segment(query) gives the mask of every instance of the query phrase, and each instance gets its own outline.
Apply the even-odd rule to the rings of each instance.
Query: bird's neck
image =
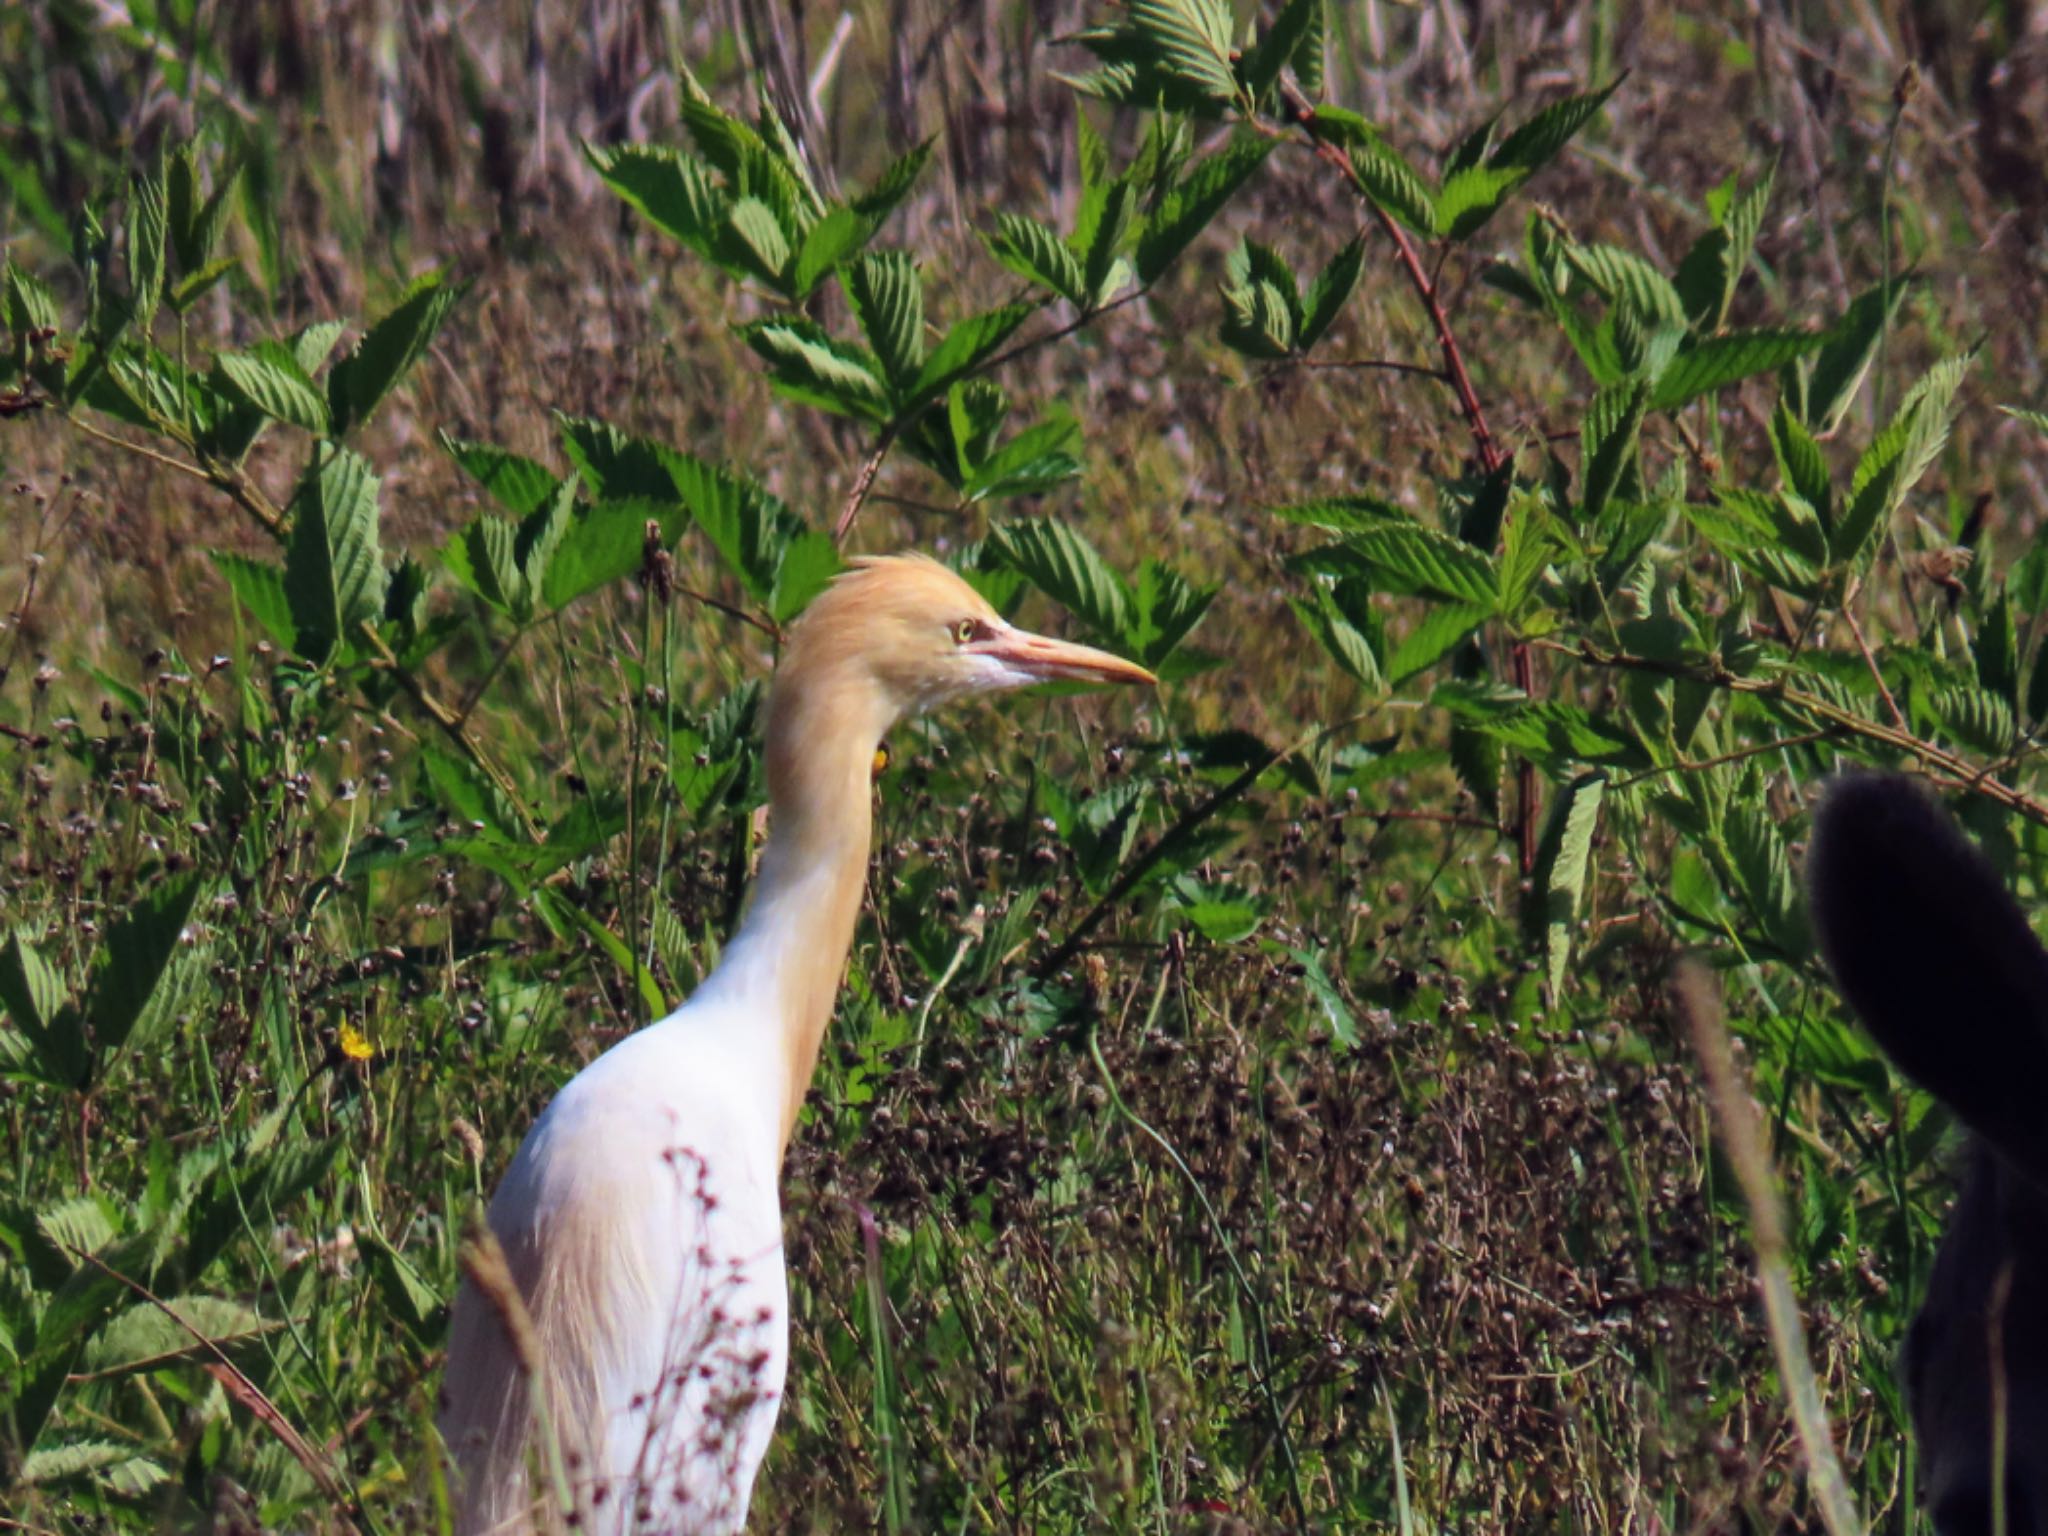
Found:
[[[786,1148],[814,1071],[838,991],[861,905],[871,834],[872,768],[876,747],[890,720],[879,702],[860,691],[800,677],[778,676],[764,743],[770,796],[770,833],[747,910],[719,968],[720,978],[737,985],[763,1008],[761,1050],[772,1053],[771,1072],[781,1084],[780,1146]]]

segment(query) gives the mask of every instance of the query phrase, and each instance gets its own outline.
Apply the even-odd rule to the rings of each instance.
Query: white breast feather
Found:
[[[752,1482],[772,1431],[787,1364],[787,1303],[781,1242],[775,1128],[743,1110],[762,1099],[760,1054],[732,1050],[734,1000],[698,995],[684,1011],[618,1044],[570,1082],[530,1131],[490,1206],[490,1221],[540,1335],[546,1412],[582,1532],[707,1536],[741,1530]],[[509,1343],[490,1305],[465,1283],[453,1315],[442,1427],[462,1479],[463,1533],[513,1533],[559,1526],[545,1446],[535,1437],[522,1457],[497,1448],[517,1445],[516,1420],[531,1414]]]

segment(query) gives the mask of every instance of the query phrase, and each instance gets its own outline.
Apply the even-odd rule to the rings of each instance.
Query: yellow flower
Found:
[[[374,1058],[375,1050],[369,1038],[354,1024],[344,1022],[339,1032],[339,1047],[344,1057],[351,1061],[366,1062]]]

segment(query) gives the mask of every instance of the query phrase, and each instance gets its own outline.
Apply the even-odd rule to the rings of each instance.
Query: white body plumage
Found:
[[[524,1347],[514,1343],[500,1305],[466,1282],[454,1306],[440,1428],[455,1461],[463,1536],[504,1536],[565,1526],[606,1536],[720,1536],[740,1530],[781,1400],[789,1353],[778,1173],[830,1014],[859,909],[870,838],[871,766],[876,743],[900,717],[955,696],[1052,678],[1150,682],[1150,673],[1115,656],[1014,630],[958,577],[923,559],[865,561],[821,596],[795,630],[776,678],[763,740],[774,828],[745,918],[718,966],[683,1008],[609,1050],[567,1084],[526,1136],[491,1204],[488,1218],[533,1329]]]

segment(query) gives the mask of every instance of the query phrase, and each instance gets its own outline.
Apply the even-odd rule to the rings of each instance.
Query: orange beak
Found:
[[[1157,685],[1157,676],[1142,666],[1105,651],[1004,626],[988,638],[974,643],[972,648],[1037,681],[1062,680],[1101,683]]]

